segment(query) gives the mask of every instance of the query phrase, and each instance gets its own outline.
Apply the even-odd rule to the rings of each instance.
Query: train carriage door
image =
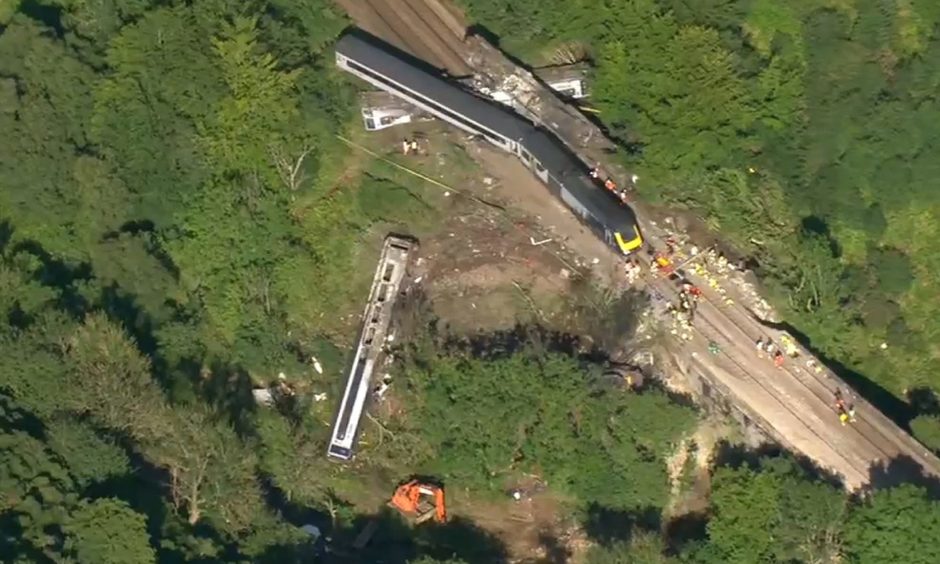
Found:
[[[541,180],[547,184],[549,183],[548,171],[537,159],[533,158],[534,170],[536,174]]]

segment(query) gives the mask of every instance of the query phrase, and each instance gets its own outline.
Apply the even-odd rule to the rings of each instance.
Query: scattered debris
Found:
[[[377,399],[375,400],[381,401],[388,390],[392,382],[392,377],[386,373],[383,377],[382,383],[376,387],[373,391],[373,396]]]
[[[260,405],[268,407],[272,406],[274,403],[274,398],[271,389],[267,388],[257,388],[252,390],[252,394],[256,402]]]

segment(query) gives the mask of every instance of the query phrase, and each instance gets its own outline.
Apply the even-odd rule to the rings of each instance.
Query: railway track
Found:
[[[350,16],[358,26],[404,51],[456,77],[469,76],[473,71],[464,58],[463,31],[466,27],[461,18],[439,2],[432,0],[335,0]]]
[[[828,431],[833,423],[824,419],[810,404],[816,403],[807,388],[788,390],[778,379],[783,375],[778,372],[769,377],[753,373],[753,367],[747,366],[741,359],[753,357],[752,340],[743,340],[728,327],[734,324],[718,310],[710,301],[702,300],[693,330],[704,342],[693,343],[694,348],[701,350],[711,340],[720,345],[721,353],[713,356],[696,351],[692,358],[712,374],[720,371],[731,377],[721,378],[725,385],[772,429],[785,426],[788,432],[776,436],[787,447],[806,454],[827,470],[840,475],[852,490],[867,482],[869,462],[880,457],[886,453],[870,448],[845,450]],[[673,302],[678,298],[678,289],[670,283],[657,280],[650,285]],[[760,403],[764,409],[753,409]],[[809,409],[800,410],[798,405]]]
[[[891,461],[901,456],[908,456],[928,473],[938,475],[938,461],[906,433],[902,436],[896,426],[875,408],[860,398],[855,398],[859,417],[857,422],[842,426],[833,407],[835,389],[852,390],[825,372],[817,374],[803,369],[790,360],[780,369],[771,367],[769,359],[763,360],[767,368],[757,373],[739,359],[752,358],[757,354],[752,343],[769,333],[766,327],[737,307],[726,308],[720,305],[715,292],[705,289],[705,297],[697,315],[694,329],[701,336],[720,345],[723,363],[712,366],[758,386],[778,408],[782,408],[798,421],[836,456],[852,468],[854,476],[836,470],[844,465],[822,463],[856,486],[869,483],[872,472],[881,465],[887,467]],[[678,288],[667,281],[657,280],[651,284],[657,291],[674,299],[678,297]],[[821,462],[826,459],[825,453],[811,457]],[[771,428],[781,425],[779,418],[775,425],[765,417]],[[690,281],[699,282],[694,275],[688,275]],[[809,356],[806,351],[801,351],[801,359]],[[782,378],[790,379],[789,385],[783,382]],[[838,440],[843,436],[850,440]]]

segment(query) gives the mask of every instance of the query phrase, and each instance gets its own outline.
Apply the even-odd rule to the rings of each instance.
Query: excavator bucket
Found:
[[[432,518],[441,523],[446,522],[446,509],[443,489],[435,485],[418,483],[417,479],[397,487],[388,505],[396,508],[403,514],[411,518],[415,524],[420,524]]]

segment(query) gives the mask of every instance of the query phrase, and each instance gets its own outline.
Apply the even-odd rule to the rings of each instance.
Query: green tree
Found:
[[[122,476],[130,472],[130,464],[126,452],[112,440],[103,437],[85,422],[69,418],[58,418],[46,424],[45,434],[49,448],[64,461],[77,485],[83,487],[112,478]]]
[[[74,554],[79,562],[90,564],[144,564],[156,561],[154,551],[149,542],[146,523],[146,517],[130,508],[125,502],[111,498],[107,498],[83,503],[73,512],[64,528],[68,536],[65,545],[66,551]]]
[[[142,454],[169,472],[171,479],[170,490],[174,505],[185,511],[192,525],[207,516],[219,526],[236,530],[249,528],[253,519],[264,510],[259,487],[254,475],[255,458],[227,424],[215,420],[207,408],[198,405],[171,407],[151,377],[149,364],[123,332],[101,316],[91,316],[74,335],[68,345],[71,382],[84,391],[74,398],[73,410],[88,414],[105,427],[129,434],[139,446]]]
[[[21,431],[0,433],[0,513],[0,520],[6,533],[0,541],[0,552],[8,557],[23,555],[38,561],[53,559],[58,555],[58,546],[62,538],[62,527],[67,522],[69,508],[77,499],[73,484],[66,469],[53,459],[40,441]]]
[[[920,415],[912,420],[910,424],[914,436],[926,446],[936,452],[940,451],[940,417],[932,415]]]
[[[892,489],[873,492],[871,498],[850,512],[845,528],[845,548],[848,561],[857,563],[904,561],[914,563],[936,562],[940,555],[940,550],[932,540],[940,531],[940,506],[929,498],[924,490],[912,485],[902,485]]]
[[[432,448],[425,463],[428,472],[467,486],[496,489],[521,472],[539,472],[549,485],[571,493],[582,502],[623,509],[662,507],[668,491],[664,459],[694,420],[693,412],[672,403],[657,391],[636,395],[606,385],[597,373],[560,354],[530,349],[502,359],[485,360],[419,353],[407,379],[412,389],[413,418],[407,425]]]
[[[586,564],[669,564],[677,561],[673,558],[666,556],[664,543],[659,535],[655,533],[637,533],[632,534],[629,541],[619,541],[606,545],[595,545],[588,550],[585,560]]]
[[[840,491],[827,484],[811,480],[788,459],[763,459],[758,469],[721,467],[716,470],[713,479],[712,516],[707,525],[708,543],[696,550],[696,559],[708,562],[808,561],[820,558],[825,561],[838,558],[841,552],[841,528],[847,503]]]

